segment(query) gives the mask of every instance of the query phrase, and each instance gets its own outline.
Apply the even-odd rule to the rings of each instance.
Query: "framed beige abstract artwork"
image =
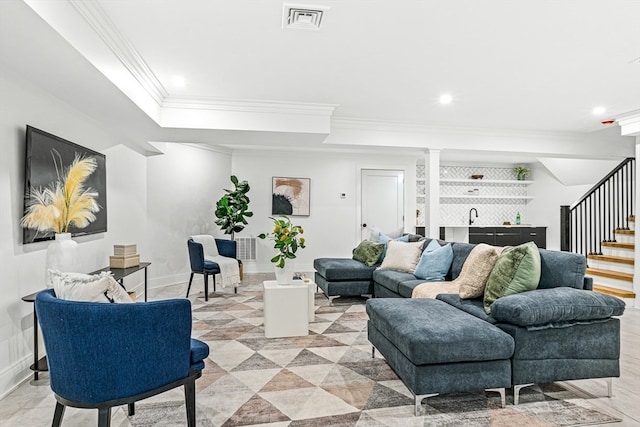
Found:
[[[310,216],[310,178],[272,177],[272,215],[303,216]]]

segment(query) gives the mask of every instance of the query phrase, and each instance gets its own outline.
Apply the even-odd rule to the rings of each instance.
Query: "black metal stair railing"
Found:
[[[635,201],[635,158],[627,158],[599,182],[575,203],[571,206],[561,206],[561,250],[579,253],[586,256],[592,254],[602,254],[602,242],[615,242],[615,229],[629,229],[629,217],[634,215]]]

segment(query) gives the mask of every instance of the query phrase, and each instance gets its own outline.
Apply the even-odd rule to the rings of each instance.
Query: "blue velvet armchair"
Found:
[[[220,274],[220,267],[216,262],[204,260],[204,250],[202,244],[196,242],[191,238],[187,240],[191,272],[186,297],[188,297],[193,279],[194,274],[204,274],[205,301],[208,301],[208,280],[210,274],[213,280],[213,290],[216,291],[216,274]],[[219,254],[226,257],[237,258],[237,242],[233,240],[221,239],[216,238],[215,241]],[[240,277],[242,280],[242,261],[238,260],[240,271]],[[234,293],[237,293],[237,287],[234,287]]]
[[[127,304],[82,302],[57,299],[53,290],[47,290],[38,294],[35,301],[35,308],[43,335],[49,369],[50,385],[57,401],[52,426],[60,426],[66,406],[98,409],[98,427],[110,426],[111,407],[128,404],[129,417],[135,414],[134,402],[180,386],[184,386],[188,426],[195,426],[195,382],[201,375],[209,349],[206,343],[191,338],[192,315],[190,302],[185,299],[175,299]]]

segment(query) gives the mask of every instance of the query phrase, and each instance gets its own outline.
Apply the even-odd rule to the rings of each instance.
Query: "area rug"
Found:
[[[260,286],[244,287],[238,294],[226,293],[211,294],[206,304],[201,294],[193,303],[193,336],[208,343],[211,349],[202,378],[197,381],[197,424],[202,427],[213,426],[233,427],[238,426],[365,426],[571,426],[612,423],[620,420],[584,405],[584,397],[558,383],[538,385],[523,389],[519,405],[501,408],[498,393],[484,392],[444,395],[425,399],[422,404],[422,416],[414,417],[413,400],[409,391],[381,356],[371,359],[371,344],[367,341],[365,298],[338,299],[332,304],[320,293],[316,294],[315,320],[311,323],[309,336],[272,339],[265,338],[263,324],[263,294]],[[136,404],[136,415],[127,419],[132,426],[166,426],[187,425],[183,393],[179,389]]]

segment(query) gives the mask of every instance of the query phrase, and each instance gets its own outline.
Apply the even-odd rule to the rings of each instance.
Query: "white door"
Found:
[[[390,232],[404,227],[404,171],[400,170],[383,170],[361,169],[361,176],[362,186],[361,239],[368,239],[370,226],[374,226],[384,232]]]

